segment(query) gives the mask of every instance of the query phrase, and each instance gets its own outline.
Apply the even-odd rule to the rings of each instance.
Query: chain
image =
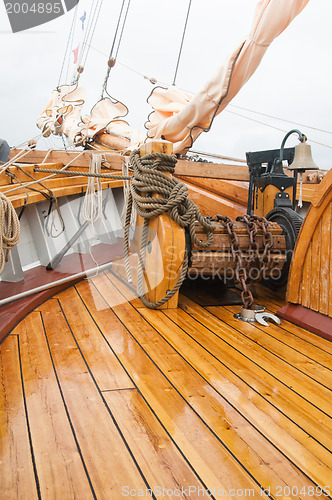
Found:
[[[259,250],[259,246],[256,237],[258,228],[257,225],[249,215],[245,215],[241,216],[238,216],[236,220],[245,223],[249,237],[249,255],[247,261],[247,269],[254,267],[260,270],[260,265],[259,263],[260,259]]]
[[[269,229],[269,222],[266,218],[253,215],[251,216],[245,215],[243,216],[238,216],[236,220],[240,222],[244,222],[246,225],[250,243],[249,252],[251,255],[248,260],[248,264],[254,264],[258,272],[257,279],[259,278],[262,273],[270,263],[270,251],[273,246],[273,236]],[[259,246],[256,240],[256,237],[258,228],[261,228],[263,232],[263,252],[261,256],[259,253]]]
[[[253,215],[252,217],[253,221],[257,224],[257,226],[261,228],[263,232],[263,242],[264,248],[263,253],[261,257],[261,262],[265,265],[269,264],[271,259],[270,255],[270,251],[273,246],[274,242],[272,233],[269,230],[269,222],[266,218]]]
[[[242,289],[241,298],[245,309],[249,309],[255,301],[251,292],[247,287],[247,281],[248,277],[246,268],[243,264],[242,254],[241,251],[237,234],[235,232],[233,222],[231,218],[227,216],[223,216],[217,215],[217,219],[220,221],[223,226],[227,231],[230,238],[232,255],[235,263],[235,281],[241,285]]]

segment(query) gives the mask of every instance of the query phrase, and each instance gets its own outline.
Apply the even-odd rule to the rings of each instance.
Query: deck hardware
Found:
[[[275,323],[279,325],[281,324],[281,322],[279,318],[271,313],[265,312],[261,313],[257,313],[255,316],[256,321],[260,324],[264,326],[269,326],[266,320],[269,319],[273,321]]]
[[[257,322],[264,326],[269,326],[266,319],[269,319],[279,325],[282,323],[279,318],[271,313],[265,312],[265,307],[260,305],[253,304],[250,308],[247,309],[243,307],[241,308],[241,312],[234,315],[234,318],[245,322],[252,323]]]
[[[239,320],[251,323],[256,321],[256,315],[260,313],[264,313],[265,309],[265,307],[260,305],[256,305],[254,304],[249,308],[241,307],[241,311],[240,312],[235,314],[234,317],[235,319],[239,319]]]

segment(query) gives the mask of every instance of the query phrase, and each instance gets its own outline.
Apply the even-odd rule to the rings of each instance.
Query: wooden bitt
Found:
[[[168,290],[172,290],[178,281],[181,272],[183,259],[185,252],[185,234],[183,229],[167,214],[162,214],[160,217],[152,218],[149,222],[148,236],[147,238],[148,246],[144,268],[145,294],[146,298],[152,303],[158,302],[165,296]],[[135,286],[137,286],[137,276],[135,268],[137,266],[144,221],[142,217],[137,216],[136,228],[131,251],[132,276]],[[140,157],[154,153],[163,153],[171,156],[173,150],[173,144],[167,141],[151,141],[141,146],[140,151]],[[178,292],[160,308],[167,309],[176,308],[178,303]],[[123,266],[121,262],[111,268],[117,273],[123,275]],[[172,174],[165,174],[170,177]],[[160,196],[155,193],[155,197]]]
[[[183,229],[167,214],[162,215],[149,221],[148,246],[151,241],[151,250],[146,257],[145,272],[146,282],[150,289],[146,294],[146,298],[151,302],[157,302],[165,296],[168,290],[171,290],[176,284],[179,278],[185,251],[185,234]],[[173,154],[173,143],[166,141],[152,141],[143,145],[140,149],[140,156],[156,153],[163,153],[169,155]],[[178,302],[178,291],[174,296],[160,308],[165,309],[177,308]],[[143,225],[144,221],[138,216],[137,226]],[[171,177],[171,173],[166,173],[167,176]],[[161,197],[158,195],[152,195],[156,197]]]

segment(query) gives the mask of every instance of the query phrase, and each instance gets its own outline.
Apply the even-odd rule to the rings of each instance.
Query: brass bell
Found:
[[[306,140],[295,146],[295,151],[294,158],[293,162],[287,167],[290,170],[317,170],[319,169],[313,160],[311,150],[311,146],[306,143]]]

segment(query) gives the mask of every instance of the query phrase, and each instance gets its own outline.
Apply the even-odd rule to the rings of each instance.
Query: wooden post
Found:
[[[173,289],[179,278],[185,253],[185,231],[167,214],[162,214],[161,216],[151,219],[149,224],[149,228],[144,272],[146,297],[152,303],[157,302],[165,296],[168,290]],[[173,144],[167,141],[155,140],[142,145],[140,149],[140,157],[153,153],[164,153],[170,156],[173,152]],[[178,304],[178,291],[170,300],[159,308],[166,309],[176,308]],[[140,229],[144,222],[142,218],[137,216],[137,229]],[[155,193],[154,197],[161,197]],[[165,173],[170,177],[171,173]]]

